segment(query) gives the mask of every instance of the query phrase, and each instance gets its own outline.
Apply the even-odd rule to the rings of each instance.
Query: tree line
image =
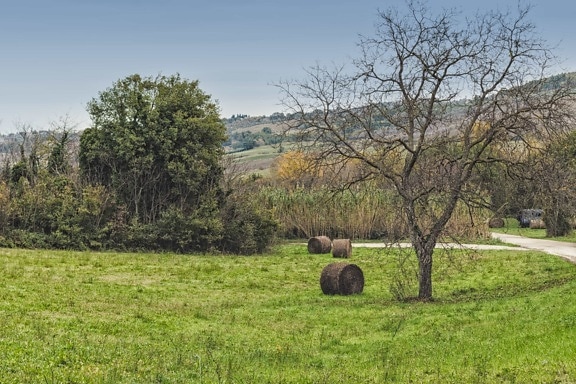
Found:
[[[19,141],[9,155],[5,156],[0,184],[0,246],[76,249],[108,249],[201,252],[213,251],[249,254],[264,251],[274,240],[276,224],[270,213],[237,196],[242,187],[240,182],[225,182],[223,166],[223,143],[226,139],[226,130],[219,116],[218,107],[198,86],[198,82],[182,79],[179,75],[150,77],[132,75],[115,83],[87,104],[93,125],[81,133],[79,141],[71,140],[74,133],[69,124],[62,123],[48,135],[28,130],[21,131]]]

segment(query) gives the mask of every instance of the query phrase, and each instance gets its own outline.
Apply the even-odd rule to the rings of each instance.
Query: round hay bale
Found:
[[[321,254],[330,253],[332,247],[332,243],[329,237],[325,236],[318,236],[308,239],[308,252],[312,254]]]
[[[499,217],[494,217],[489,220],[488,223],[489,228],[501,228],[505,226],[505,224],[504,219],[503,219]]]
[[[352,248],[351,240],[349,239],[335,239],[332,243],[332,253],[333,257],[338,258],[348,258],[351,256]]]
[[[341,262],[337,263],[332,263],[326,266],[322,271],[320,279],[320,285],[323,293],[327,295],[349,295],[362,293],[364,285],[364,278],[362,270],[357,265]]]
[[[530,219],[529,228],[532,229],[545,229],[546,227],[544,221],[541,219],[532,219],[531,221]]]

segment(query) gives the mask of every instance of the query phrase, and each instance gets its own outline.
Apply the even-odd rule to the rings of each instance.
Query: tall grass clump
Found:
[[[443,232],[444,238],[460,241],[475,239],[490,239],[490,231],[487,223],[490,216],[490,211],[485,208],[477,207],[473,208],[460,203],[454,211]]]
[[[276,186],[264,186],[255,194],[262,206],[269,208],[280,224],[280,235],[286,238],[308,238],[319,235],[324,235],[334,238],[367,239],[381,239],[392,241],[408,238],[408,231],[405,222],[400,200],[391,190],[379,188],[369,183],[354,188],[336,191],[326,186],[307,188],[302,187],[288,188]],[[444,238],[460,240],[467,239],[488,238],[489,234],[484,218],[488,216],[484,210],[459,205],[444,230]],[[434,215],[434,207],[432,203],[427,209],[426,215]]]
[[[400,214],[398,201],[387,191],[370,186],[334,192],[330,187],[305,188],[301,187],[291,188],[273,187],[269,186],[261,189],[258,197],[266,207],[271,208],[275,216],[280,223],[282,235],[287,238],[307,238],[321,234],[333,238],[370,239],[380,239],[384,238],[395,239],[403,237],[406,233],[406,229]]]

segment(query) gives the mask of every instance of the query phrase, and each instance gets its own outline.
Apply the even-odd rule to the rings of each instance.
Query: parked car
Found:
[[[519,213],[517,217],[518,220],[521,228],[526,228],[530,227],[530,224],[532,220],[541,220],[543,219],[543,215],[544,213],[542,209],[522,209]]]

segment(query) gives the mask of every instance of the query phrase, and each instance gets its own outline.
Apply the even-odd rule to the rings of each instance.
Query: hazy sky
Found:
[[[233,114],[264,115],[282,111],[275,82],[304,77],[304,69],[319,63],[328,65],[343,63],[356,56],[358,35],[372,35],[378,10],[403,4],[403,0],[291,0],[287,1],[259,0],[0,0],[0,133],[15,131],[18,124],[27,124],[36,129],[48,129],[51,123],[67,116],[82,129],[91,123],[85,109],[86,103],[120,79],[135,73],[146,76],[179,74],[187,80],[199,80],[201,89],[218,101],[223,118]],[[558,71],[576,71],[576,0],[532,0],[533,10],[531,14],[543,37],[558,48],[555,52],[567,61]],[[456,7],[464,10],[491,9],[518,5],[518,0],[428,0],[431,7]]]

